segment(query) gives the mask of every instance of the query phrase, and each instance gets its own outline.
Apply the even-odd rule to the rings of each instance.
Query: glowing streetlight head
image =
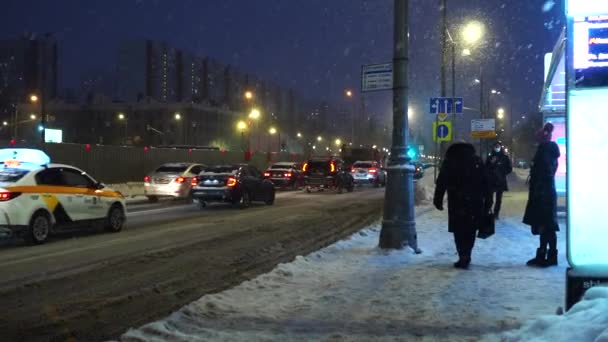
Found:
[[[372,148],[375,149],[377,148],[377,145],[373,145]]]
[[[348,89],[345,91],[345,95],[348,97],[352,97],[353,95],[353,94],[352,90]]]
[[[335,144],[338,146],[340,146],[342,143],[341,138],[340,140],[339,138],[335,140]]]
[[[251,91],[246,91],[244,96],[245,96],[246,99],[249,100],[253,99],[253,92]]]
[[[259,110],[254,108],[255,109],[252,109],[249,115],[249,118],[252,119],[256,120],[260,118],[261,114]]]
[[[492,94],[496,94],[499,92],[497,90],[493,89],[491,91]]]
[[[34,103],[38,101],[38,96],[36,95],[31,95],[30,97],[30,101]]]
[[[480,79],[476,79],[473,81],[477,84],[480,84],[481,82],[481,80]]]
[[[503,108],[499,108],[497,111],[497,118],[502,120],[503,118],[504,120],[504,114],[505,112]]]
[[[462,37],[467,44],[473,44],[479,41],[482,37],[484,33],[484,28],[482,24],[478,22],[474,21],[469,23],[463,28],[462,33]]]
[[[7,121],[3,121],[2,125],[3,123],[3,126],[8,126],[8,122]]]
[[[36,115],[35,114],[31,114],[30,117],[31,120],[35,120],[36,119]]]
[[[273,135],[277,133],[277,129],[275,127],[271,127],[269,130],[269,132],[272,136]]]
[[[318,136],[317,139],[317,141],[321,142],[323,139],[321,136]]]
[[[119,120],[123,120],[125,119],[125,115],[122,113],[118,113],[118,118]]]
[[[299,132],[298,131],[297,136],[298,138],[302,138],[302,134]]]
[[[174,118],[177,120],[181,120],[182,117],[180,113],[175,113]]]
[[[462,56],[470,56],[471,54],[471,50],[467,48],[466,48],[462,50]]]
[[[247,124],[243,121],[239,121],[237,124],[237,128],[239,131],[243,131],[246,130],[247,126]]]

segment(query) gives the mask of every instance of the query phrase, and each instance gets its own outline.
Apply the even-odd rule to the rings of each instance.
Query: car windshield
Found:
[[[186,171],[188,167],[187,165],[182,166],[168,165],[163,165],[155,170],[155,172],[160,173],[182,173]]]
[[[372,164],[368,163],[357,163],[356,165],[355,163],[353,167],[358,168],[372,168]]]
[[[219,173],[217,174],[224,173],[228,173],[233,174],[237,173],[240,167],[238,166],[210,166],[212,167],[208,167],[203,170],[203,173]]]
[[[329,161],[312,161],[308,163],[308,171],[313,172],[325,172],[329,170]]]
[[[0,171],[0,183],[12,183],[16,182],[25,176],[29,171],[28,170],[20,169],[6,168],[1,170]]]
[[[293,168],[293,165],[291,164],[276,164],[271,166],[271,169],[288,169]]]

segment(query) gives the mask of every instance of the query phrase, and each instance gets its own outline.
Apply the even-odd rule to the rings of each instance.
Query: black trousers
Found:
[[[468,228],[458,229],[454,230],[454,238],[459,257],[465,257],[470,258],[472,250],[473,249],[476,237],[476,230]]]
[[[501,209],[502,202],[503,196],[504,191],[496,191],[495,193],[495,197],[494,208],[493,213],[497,218]]]

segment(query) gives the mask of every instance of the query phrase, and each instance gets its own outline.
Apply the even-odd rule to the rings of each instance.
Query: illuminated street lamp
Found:
[[[123,120],[125,119],[125,115],[122,113],[118,113],[118,118],[119,120]]]
[[[244,95],[245,97],[245,99],[250,100],[254,99],[253,98],[253,92],[251,91],[246,91]]]
[[[126,115],[123,113],[118,113],[118,120],[123,121],[124,121],[125,125],[125,133],[124,142],[126,145],[128,138],[128,121]]]
[[[276,134],[277,133],[277,129],[273,127],[272,127],[269,129],[269,133],[272,135]]]
[[[335,145],[337,146],[341,146],[342,143],[341,138],[340,140],[339,138],[335,140]]]
[[[247,129],[247,125],[245,121],[244,123],[244,121],[242,121],[242,120],[237,123],[237,128],[241,133],[245,131]]]
[[[318,142],[320,142],[324,139],[320,136],[318,136],[317,139]]]
[[[31,114],[30,117],[31,120],[36,120],[36,115],[35,114]]]
[[[7,121],[3,121],[2,125],[3,123],[3,126],[8,126],[8,122]]]
[[[462,56],[470,56],[471,54],[471,50],[467,48],[466,48],[462,50]]]
[[[497,111],[497,118],[501,120],[504,119],[504,114],[505,112],[503,108],[499,108]]]
[[[32,103],[36,103],[38,100],[39,99],[37,95],[33,94],[30,96],[30,100]]]
[[[480,22],[474,21],[469,23],[463,28],[462,33],[462,37],[464,41],[468,44],[473,44],[480,40],[484,33],[484,27]]]
[[[177,119],[178,121],[182,119],[182,117],[180,113],[175,113],[174,117],[176,121]]]
[[[345,91],[345,95],[350,98],[353,97],[353,93],[352,90],[348,89],[346,90]]]
[[[298,131],[297,136],[298,138],[302,138],[304,136],[299,132]]]
[[[260,118],[261,114],[259,110],[255,108],[253,109],[252,109],[249,115],[249,118],[252,119],[256,120]]]

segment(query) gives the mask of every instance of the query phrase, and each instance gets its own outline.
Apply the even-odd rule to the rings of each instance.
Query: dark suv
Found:
[[[345,190],[352,192],[354,188],[354,180],[349,169],[346,169],[343,161],[335,158],[316,158],[308,160],[304,165],[302,169],[304,176],[304,180],[306,191],[310,193],[314,189],[322,190],[327,189],[331,189],[335,190],[339,193],[341,193]]]

